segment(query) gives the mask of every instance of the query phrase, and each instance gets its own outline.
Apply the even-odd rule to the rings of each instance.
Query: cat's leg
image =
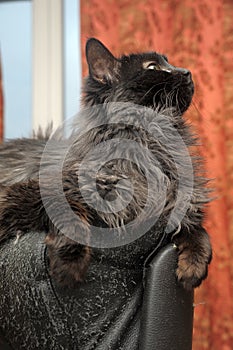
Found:
[[[77,242],[82,238],[82,242],[88,243],[89,231],[89,227],[86,210],[78,199],[77,190],[75,198],[69,196],[67,200],[72,206],[72,210],[80,219],[75,221],[75,214],[73,222],[68,219],[65,211],[60,202],[56,200],[56,194],[48,184],[47,195],[49,202],[53,207],[54,219],[58,218],[60,223],[66,228],[66,231],[73,240],[62,234],[53,224],[47,214],[42,203],[39,184],[37,180],[33,180],[26,182],[14,184],[1,189],[0,196],[0,243],[12,237],[23,234],[27,232],[48,232],[45,242],[48,247],[51,275],[57,278],[58,282],[68,285],[72,285],[83,280],[86,271],[90,260],[90,248]]]
[[[178,265],[176,273],[179,281],[181,282],[186,289],[191,289],[200,285],[202,281],[207,277],[208,271],[208,265],[212,258],[212,250],[209,237],[205,229],[201,226],[194,230],[186,231],[181,231],[178,235],[174,237],[173,241],[176,245],[178,250]]]
[[[86,272],[88,268],[91,256],[91,249],[87,246],[79,244],[78,243],[63,235],[54,235],[53,233],[49,233],[46,238],[45,242],[48,248],[49,266],[50,274],[57,282],[63,286],[73,287],[79,282],[83,281],[85,277]]]
[[[27,232],[44,231],[47,229],[49,220],[43,207],[40,195],[39,185],[37,181],[30,181],[28,182],[16,183],[9,186],[1,187],[0,192],[0,242],[2,242],[8,238],[23,234]]]

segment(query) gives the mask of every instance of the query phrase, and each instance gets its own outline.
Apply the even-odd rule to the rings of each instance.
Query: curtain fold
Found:
[[[210,268],[209,277],[196,292],[195,301],[194,341],[193,350],[231,350],[233,345],[233,265],[232,261],[233,245],[233,96],[233,2],[229,0],[166,0],[162,1],[146,0],[120,0],[116,2],[111,0],[81,0],[81,38],[83,51],[87,37],[94,36],[101,40],[117,55],[125,52],[154,50],[167,54],[171,63],[175,65],[188,68],[192,71],[196,87],[196,91],[192,105],[186,114],[186,118],[194,125],[202,141],[201,151],[206,159],[206,168],[208,177],[213,178],[212,184],[215,188],[214,196],[218,198],[208,206],[206,221],[206,226],[210,233],[214,250],[213,261]],[[83,74],[88,73],[83,52]]]

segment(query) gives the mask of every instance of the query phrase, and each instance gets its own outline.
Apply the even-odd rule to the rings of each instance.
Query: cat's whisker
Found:
[[[171,108],[172,107],[173,93],[174,95],[173,91],[171,91],[167,93],[165,89],[164,90],[164,95],[166,96],[165,99],[165,105],[167,109]]]
[[[139,105],[147,95],[155,88],[160,85],[163,85],[160,83],[156,83],[158,84],[155,84],[149,89],[148,90],[142,97],[140,100]],[[159,93],[160,90],[159,89],[156,93],[156,94]]]
[[[181,112],[179,105],[178,92],[178,90],[176,90],[176,102],[179,110],[178,113],[182,113]]]
[[[154,94],[153,99],[153,104],[154,108],[158,107],[158,103],[157,106],[155,100],[156,98],[160,93],[161,92],[165,89],[163,88],[159,90]]]

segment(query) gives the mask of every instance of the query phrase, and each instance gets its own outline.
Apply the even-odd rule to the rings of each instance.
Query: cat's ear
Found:
[[[105,83],[106,81],[111,82],[117,81],[119,77],[120,61],[116,59],[108,49],[98,40],[94,38],[90,38],[87,42],[86,47],[86,57],[89,68],[89,73],[92,78],[100,82]]]

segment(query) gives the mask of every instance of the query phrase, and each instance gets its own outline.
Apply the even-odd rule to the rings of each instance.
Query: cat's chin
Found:
[[[194,88],[193,84],[189,84],[191,85],[184,90],[186,91],[180,93],[180,97],[178,107],[176,102],[176,106],[178,114],[182,114],[185,113],[191,104],[193,95],[194,93]]]
[[[184,114],[188,109],[191,103],[191,99],[190,98],[190,103],[189,104],[184,106],[184,105],[179,106],[179,109],[177,109],[177,114],[180,115]]]

